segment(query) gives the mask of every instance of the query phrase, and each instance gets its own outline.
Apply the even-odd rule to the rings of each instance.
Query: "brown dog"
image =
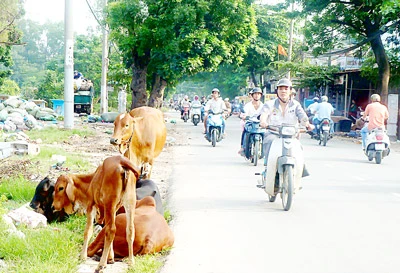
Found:
[[[141,255],[158,252],[173,245],[174,241],[174,236],[164,217],[156,211],[156,206],[155,199],[148,195],[141,200],[137,201],[136,205],[134,221],[135,229],[135,239],[133,245],[133,249],[134,255]],[[126,238],[126,217],[125,213],[116,215],[116,234],[113,242],[114,256],[123,258],[128,256],[128,246]],[[92,243],[88,246],[88,256],[91,257],[96,254],[101,255],[104,245],[105,233],[105,229],[103,229]]]

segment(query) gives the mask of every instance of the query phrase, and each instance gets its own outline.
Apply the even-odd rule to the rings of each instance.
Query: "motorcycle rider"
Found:
[[[231,115],[232,109],[230,101],[229,103],[229,98],[225,98],[224,101],[225,105],[227,109],[227,114],[226,119]]]
[[[211,99],[207,102],[204,108],[204,130],[203,134],[207,134],[207,127],[208,111],[210,110],[214,113],[219,113],[223,114],[227,112],[227,110],[226,106],[224,102],[220,97],[220,93],[219,89],[215,88],[212,91]],[[224,138],[225,136],[224,130],[225,128],[225,120],[223,118],[222,132]]]
[[[250,98],[251,96],[251,101],[245,104],[243,108],[244,113],[241,113],[239,117],[241,118],[240,122],[241,122],[242,129],[241,142],[241,147],[238,152],[242,157],[244,154],[244,149],[243,145],[244,137],[246,133],[246,131],[244,127],[246,117],[259,117],[263,104],[261,101],[262,93],[263,95],[261,88],[255,87],[257,88],[253,88],[249,93]]]
[[[278,126],[283,124],[290,124],[295,125],[299,123],[299,122],[309,130],[312,130],[314,126],[309,123],[307,115],[299,102],[295,100],[291,100],[291,96],[292,82],[286,78],[280,79],[277,84],[277,98],[269,101],[262,107],[260,114],[260,126],[265,128],[269,125],[273,125]],[[273,140],[279,137],[268,131],[264,134],[263,147],[265,158],[264,165],[266,166],[268,162],[268,156]]]
[[[191,104],[191,107],[197,107],[201,106],[201,103],[199,99],[199,96],[195,95],[194,98],[194,99]]]
[[[328,97],[326,96],[322,96],[321,99],[321,103],[318,104],[314,111],[315,116],[312,122],[315,125],[314,134],[318,134],[316,129],[323,119],[325,118],[329,119],[330,123],[330,133],[332,134],[334,131],[333,127],[333,122],[331,118],[331,116],[334,112],[334,108],[333,107],[328,101]]]
[[[180,104],[181,110],[181,119],[183,119],[184,107],[189,107],[190,110],[190,108],[191,104],[189,100],[187,95],[185,95]],[[190,111],[189,109],[188,112],[188,116],[190,116]]]
[[[306,109],[306,111],[310,116],[315,112],[316,108],[317,107],[319,103],[319,99],[318,97],[314,97],[313,99],[313,103],[309,105]]]
[[[369,119],[368,126],[364,126],[361,130],[362,142],[362,147],[364,151],[365,149],[367,136],[370,132],[372,130],[376,128],[381,128],[385,129],[385,122],[389,117],[388,110],[386,106],[380,103],[381,99],[379,94],[372,94],[370,98],[371,98],[371,103],[367,105],[367,106],[361,119],[363,122],[368,117]]]

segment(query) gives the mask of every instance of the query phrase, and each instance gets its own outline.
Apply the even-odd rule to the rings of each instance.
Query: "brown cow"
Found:
[[[136,205],[134,221],[135,229],[135,239],[133,245],[133,249],[134,255],[141,255],[155,253],[172,246],[174,242],[174,236],[164,217],[156,211],[156,207],[155,198],[148,196],[140,200],[138,200]],[[128,256],[128,245],[126,239],[126,233],[125,229],[126,223],[126,215],[124,213],[116,215],[116,232],[113,244],[114,256],[123,258]],[[96,254],[101,255],[104,244],[105,230],[103,229],[92,243],[88,246],[88,256],[91,257]]]
[[[103,254],[95,272],[99,272],[106,266],[107,262],[114,263],[114,253],[112,247],[116,229],[115,223],[116,211],[123,205],[125,209],[127,221],[126,229],[129,254],[129,263],[134,264],[133,245],[135,232],[134,227],[134,217],[136,201],[136,183],[139,172],[129,159],[120,155],[106,158],[100,166],[96,170],[94,174],[82,175],[61,175],[57,180],[55,187],[53,204],[54,210],[60,210],[64,208],[67,213],[71,214],[76,210],[75,206],[78,204],[86,209],[87,220],[84,235],[84,243],[81,255],[81,259],[86,259],[89,240],[93,232],[93,223],[97,212],[100,216],[97,220],[105,223],[104,229],[106,233]]]
[[[133,163],[141,169],[141,178],[150,178],[154,159],[160,154],[165,144],[167,132],[163,114],[160,110],[145,106],[144,106],[131,110],[129,114],[121,114],[114,120],[114,133],[110,139],[110,143],[114,145],[118,145],[120,153],[129,158]]]

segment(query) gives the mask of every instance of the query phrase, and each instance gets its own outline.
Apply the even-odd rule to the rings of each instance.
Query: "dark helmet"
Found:
[[[252,89],[249,93],[249,95],[251,95],[257,93],[263,94],[262,90],[260,89],[262,88],[256,87]]]

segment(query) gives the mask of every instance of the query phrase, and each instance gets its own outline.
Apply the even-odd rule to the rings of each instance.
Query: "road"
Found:
[[[171,224],[175,235],[175,244],[161,273],[242,273],[246,272],[299,273],[355,273],[380,272],[391,273],[400,272],[400,182],[396,169],[400,160],[400,152],[393,152],[378,165],[368,161],[361,151],[361,145],[347,140],[333,139],[324,147],[318,146],[318,142],[310,139],[307,134],[302,137],[307,166],[311,175],[303,180],[303,189],[295,195],[291,210],[287,212],[283,211],[280,198],[270,204],[264,191],[256,187],[257,179],[254,173],[262,170],[262,166],[256,167],[252,166],[236,153],[239,149],[240,129],[238,118],[232,117],[227,120],[227,137],[215,147],[205,140],[201,132],[203,128],[177,119],[177,124],[188,137],[190,145],[176,147],[181,159],[173,166],[172,183],[170,187],[169,208],[174,218]]]

